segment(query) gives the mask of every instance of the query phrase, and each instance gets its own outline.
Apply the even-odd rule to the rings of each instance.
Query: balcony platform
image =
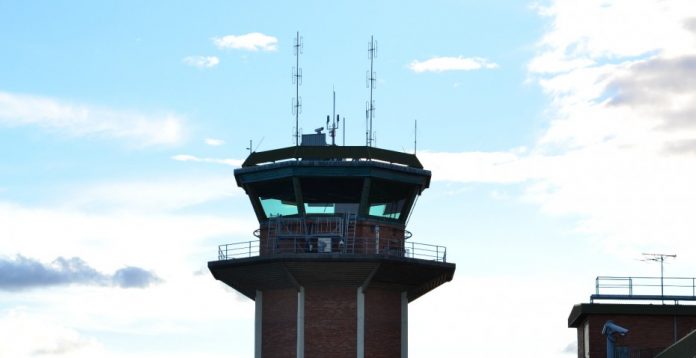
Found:
[[[452,280],[456,265],[452,263],[406,257],[377,254],[368,255],[333,253],[289,253],[266,256],[256,256],[236,259],[212,261],[208,263],[209,269],[215,278],[234,288],[251,299],[255,298],[256,290],[264,290],[318,286],[349,287],[357,288],[362,286],[368,291],[372,288],[376,288],[407,292],[409,303],[444,283]]]

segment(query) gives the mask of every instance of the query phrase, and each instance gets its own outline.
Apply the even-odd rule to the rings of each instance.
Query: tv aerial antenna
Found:
[[[416,155],[417,151],[417,119],[414,119],[414,155]]]
[[[300,56],[303,52],[303,37],[301,37],[298,31],[294,40],[294,55],[296,58],[296,63],[292,71],[292,83],[295,84],[296,94],[292,101],[292,114],[295,115],[295,131],[294,135],[295,139],[295,145],[299,146],[299,115],[302,110],[302,100],[299,94],[299,87],[302,83],[302,70],[299,66],[299,60]]]
[[[265,138],[266,137],[262,137],[258,144],[254,148],[252,144],[253,143],[251,139],[249,141],[249,147],[245,149],[249,150],[249,153],[250,155],[258,150],[259,147],[262,143]]]
[[[650,261],[659,262],[661,270],[660,273],[660,280],[661,296],[665,297],[664,296],[664,263],[666,258],[675,258],[678,256],[675,254],[671,254],[649,253],[641,253],[645,257],[641,260],[646,262]]]
[[[335,145],[336,131],[340,125],[340,116],[336,114],[336,94],[335,89],[331,89],[333,90],[333,115],[331,120],[331,124],[329,124],[329,116],[327,116],[327,120],[326,127],[329,132],[332,141],[332,145]],[[345,134],[343,141],[345,146]]]
[[[374,70],[374,60],[377,56],[377,43],[374,39],[374,36],[371,36],[371,40],[368,44],[368,57],[370,60],[370,69],[366,74],[366,84],[370,91],[370,97],[369,102],[366,103],[366,144],[368,147],[373,145],[374,140],[373,133],[373,120],[375,109],[375,103],[373,97],[373,91],[376,87],[376,73]]]

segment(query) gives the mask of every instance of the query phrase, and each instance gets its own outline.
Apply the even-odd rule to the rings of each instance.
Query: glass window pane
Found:
[[[401,218],[401,213],[406,202],[412,194],[413,190],[413,186],[405,183],[396,182],[377,179],[373,179],[371,186],[369,198],[369,206],[368,215],[373,216],[397,220]]]
[[[335,205],[332,203],[323,203],[319,204],[315,203],[305,203],[305,212],[308,214],[331,214],[335,213]]]
[[[267,217],[272,217],[294,215],[298,215],[298,209],[295,199],[295,195],[291,179],[278,180],[263,182],[253,184],[253,188]]]
[[[298,213],[297,205],[293,202],[288,202],[277,199],[271,198],[265,198],[259,197],[260,201],[265,213],[267,217],[285,216],[292,215],[297,215]]]
[[[401,199],[396,202],[384,203],[371,203],[369,210],[369,215],[376,216],[393,219],[399,219],[403,205],[405,200]]]
[[[357,214],[360,200],[363,182],[363,178],[330,177],[304,177],[300,179],[305,211],[308,214],[338,214],[353,213]]]

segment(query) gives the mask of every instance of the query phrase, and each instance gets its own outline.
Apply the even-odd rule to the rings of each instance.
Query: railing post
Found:
[[[633,278],[629,277],[629,296],[632,296],[632,279]]]
[[[597,276],[596,279],[596,294],[599,295],[599,276]]]
[[[252,241],[249,241],[248,249],[248,253],[249,253],[248,257],[251,257],[252,255],[251,249],[252,243]]]

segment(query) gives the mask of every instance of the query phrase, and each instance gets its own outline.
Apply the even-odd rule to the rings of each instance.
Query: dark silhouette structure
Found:
[[[418,196],[429,186],[431,175],[414,155],[365,146],[342,146],[326,145],[325,136],[319,129],[316,134],[302,135],[302,145],[251,154],[235,173],[237,183],[247,193],[259,223],[254,241],[219,246],[219,260],[209,262],[208,266],[214,277],[254,300],[256,309],[255,357],[408,357],[408,303],[453,278],[455,264],[447,262],[445,247],[412,242],[406,224]]]

